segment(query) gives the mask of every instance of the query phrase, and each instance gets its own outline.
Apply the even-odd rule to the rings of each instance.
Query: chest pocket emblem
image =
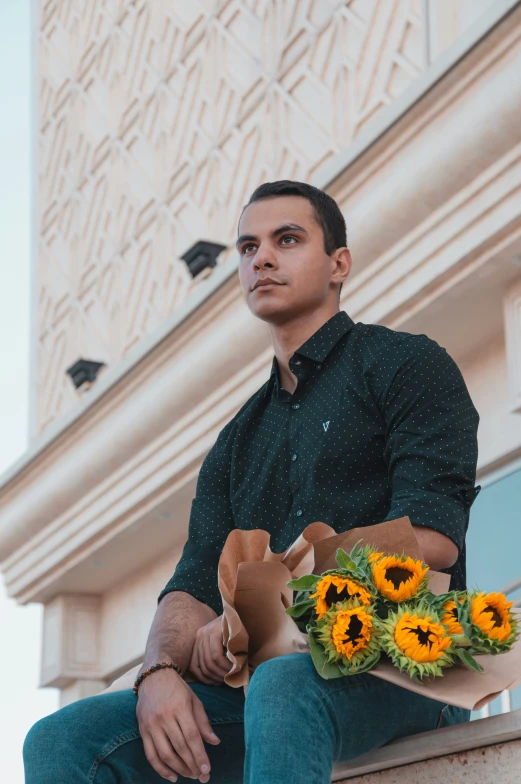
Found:
[[[323,422],[324,433],[325,432],[327,432],[330,422],[330,420]]]

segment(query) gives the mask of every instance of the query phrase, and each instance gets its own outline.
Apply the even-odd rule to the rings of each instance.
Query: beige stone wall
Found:
[[[39,171],[37,300],[34,436],[78,403],[79,395],[64,371],[81,356],[113,366],[182,304],[196,286],[179,256],[197,239],[207,238],[232,246],[240,209],[258,183],[283,177],[308,181],[326,160],[343,149],[487,8],[493,0],[461,0],[457,8],[448,0],[136,0],[40,0],[38,26],[39,66]]]
[[[283,178],[309,180],[324,161],[348,144],[375,115],[402,93],[424,68],[427,47],[420,0],[269,0],[58,0],[41,3],[39,26],[39,138],[40,142],[39,223],[36,425],[38,433],[75,405],[79,396],[64,371],[81,356],[114,365],[144,336],[152,331],[190,295],[195,285],[179,255],[200,237],[232,245],[240,209],[259,182]]]

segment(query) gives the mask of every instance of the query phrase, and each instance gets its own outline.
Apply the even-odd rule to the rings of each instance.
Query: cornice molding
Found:
[[[123,534],[161,504],[180,495],[184,487],[195,479],[205,455],[221,429],[246,399],[260,387],[267,377],[271,353],[269,349],[263,352],[250,363],[191,408],[169,428],[137,454],[129,455],[127,461],[79,498],[77,502],[19,546],[2,564],[8,590],[21,601],[27,601],[36,595],[42,597],[49,594],[49,586],[55,584],[69,570],[95,553],[108,542]],[[186,536],[186,524],[178,524],[168,537],[168,545],[182,544]],[[188,519],[188,510],[177,505],[175,517]],[[150,399],[154,398],[154,388],[149,388]],[[199,361],[194,354],[194,365]]]
[[[242,299],[234,262],[217,269],[195,292],[194,299],[111,373],[106,373],[65,421],[48,432],[4,478],[0,491],[0,558],[9,594],[24,602],[51,598],[62,578],[91,555],[137,526],[150,511],[169,498],[173,503],[193,481],[202,460],[221,427],[268,376],[271,351],[267,329],[250,314]],[[517,113],[521,95],[521,40],[521,7],[484,39],[401,118],[332,182],[329,191],[341,202],[356,230],[362,268],[343,301],[355,319],[397,324],[487,258],[521,231],[514,204],[521,182],[521,170]],[[461,149],[449,132],[460,123],[465,110],[465,127],[475,129],[467,135],[462,175]],[[476,100],[483,88],[494,111],[494,129],[482,129],[483,98]],[[184,500],[174,534],[183,538],[186,531],[186,504]],[[432,135],[439,137],[439,157],[432,156]],[[389,196],[389,183],[399,182],[399,188]],[[420,170],[411,165],[411,160],[423,162]]]
[[[479,175],[463,189],[450,198],[437,210],[353,279],[347,293],[346,304],[352,318],[370,323],[384,323],[393,328],[398,328],[406,321],[464,278],[474,273],[487,262],[521,237],[521,217],[519,213],[521,186],[521,143]]]
[[[509,372],[509,386],[510,400],[512,413],[521,414],[521,277],[509,287],[506,294],[504,304],[505,331],[507,360],[507,364]]]

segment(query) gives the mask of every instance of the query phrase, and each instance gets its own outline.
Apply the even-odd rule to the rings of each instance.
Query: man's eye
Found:
[[[247,253],[249,249],[256,247],[252,244],[249,244],[242,247],[242,253]]]
[[[284,235],[282,238],[282,242],[284,242],[284,240],[289,239],[296,242],[297,241],[296,238],[290,235]]]

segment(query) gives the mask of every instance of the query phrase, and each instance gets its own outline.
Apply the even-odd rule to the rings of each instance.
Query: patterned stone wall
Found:
[[[285,178],[308,180],[322,163],[347,145],[377,113],[399,95],[425,67],[425,40],[420,0],[147,0],[41,0],[39,24],[40,97],[39,102],[39,226],[36,425],[38,434],[75,404],[79,397],[65,371],[80,356],[114,365],[145,335],[151,333],[197,287],[179,256],[197,239],[206,238],[230,245],[234,243],[238,214],[253,189],[263,181]]]

